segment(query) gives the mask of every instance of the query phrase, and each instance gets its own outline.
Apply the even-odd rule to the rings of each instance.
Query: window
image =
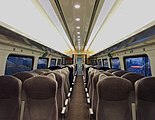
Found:
[[[33,57],[25,56],[14,55],[10,54],[7,59],[5,73],[5,75],[9,75],[13,74],[17,72],[27,71],[31,71],[33,67],[33,61],[34,61]]]
[[[106,59],[102,59],[103,67],[109,67],[108,62],[108,60]]]
[[[111,68],[114,69],[120,69],[120,63],[119,58],[112,58],[110,59],[111,61]]]
[[[39,58],[38,62],[37,69],[43,69],[48,67],[48,59],[46,58]]]
[[[61,65],[61,59],[58,59],[57,65]]]
[[[66,65],[71,65],[73,63],[73,59],[71,58],[67,58],[65,59],[66,61]]]
[[[91,60],[91,64],[93,65],[97,65],[97,60]]]
[[[101,59],[98,59],[98,65],[101,66],[102,66],[102,63]]]
[[[126,57],[124,58],[125,64],[125,69],[130,72],[133,72],[147,76],[151,76],[151,70],[150,63],[149,59],[147,55],[142,55],[144,56],[138,56]]]
[[[50,63],[50,67],[57,65],[56,64],[56,59],[54,59],[52,58]]]

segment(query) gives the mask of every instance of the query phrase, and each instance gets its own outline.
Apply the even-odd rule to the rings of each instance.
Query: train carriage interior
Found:
[[[0,120],[155,120],[155,31],[155,1],[153,0],[1,0],[0,3]]]

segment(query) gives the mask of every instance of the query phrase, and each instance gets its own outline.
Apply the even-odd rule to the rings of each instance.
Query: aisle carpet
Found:
[[[69,106],[68,117],[67,115],[67,120],[89,120],[88,111],[89,108],[87,103],[86,102],[86,96],[84,91],[84,87],[82,77],[81,75],[78,75],[76,79],[76,80],[73,91],[71,98],[71,102]]]

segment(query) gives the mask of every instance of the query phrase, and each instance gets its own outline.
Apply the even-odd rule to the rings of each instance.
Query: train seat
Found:
[[[19,72],[12,75],[16,77],[19,79],[23,82],[27,79],[38,75],[36,74],[31,72],[27,72],[26,71],[22,72]]]
[[[133,86],[132,88],[132,92],[130,94],[130,101],[131,103],[135,103],[135,90],[134,85],[136,81],[144,77],[146,77],[140,74],[134,73],[128,72],[130,73],[127,73],[121,76],[123,78],[125,78],[131,82]]]
[[[137,116],[137,120],[155,120],[155,77],[147,77],[143,78],[139,80],[135,83],[136,99],[136,104]]]
[[[25,103],[24,116],[23,115],[24,120],[58,120],[58,115],[57,98],[57,88],[58,86],[56,81],[55,80],[48,77],[42,76],[35,76],[37,77],[30,78],[26,80],[23,84],[24,90],[25,90],[26,98],[27,98]]]
[[[129,72],[123,70],[119,70],[112,73],[113,74],[116,76],[120,77],[125,74]]]
[[[22,84],[22,82],[17,78],[13,76],[9,76],[5,75],[7,76],[0,76],[0,120],[19,120],[20,115],[20,111],[21,99],[20,95]]]
[[[110,69],[105,72],[107,72],[111,73],[119,70],[117,69]]]
[[[99,80],[99,81],[97,84],[97,95],[98,99],[96,113],[96,120],[131,120],[132,118],[131,112],[129,106],[129,95],[132,88],[132,86],[131,82],[123,78],[110,76],[111,77],[106,77],[103,79]]]
[[[54,80],[56,80],[58,84],[57,94],[57,98],[58,110],[58,115],[60,120],[61,116],[61,112],[63,107],[64,107],[65,100],[64,97],[65,99],[64,95],[65,97],[64,88],[64,82],[62,77],[58,72],[54,72],[54,71],[50,74],[46,76],[51,78],[51,75],[52,77],[54,73],[56,79]]]

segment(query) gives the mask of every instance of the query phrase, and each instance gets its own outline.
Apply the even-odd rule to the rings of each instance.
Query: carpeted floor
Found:
[[[78,75],[76,79],[76,82],[74,86],[73,92],[71,98],[71,104],[70,102],[69,108],[67,120],[89,120],[88,111],[88,106],[86,102],[86,97],[85,95],[83,82],[82,77],[81,75]]]

